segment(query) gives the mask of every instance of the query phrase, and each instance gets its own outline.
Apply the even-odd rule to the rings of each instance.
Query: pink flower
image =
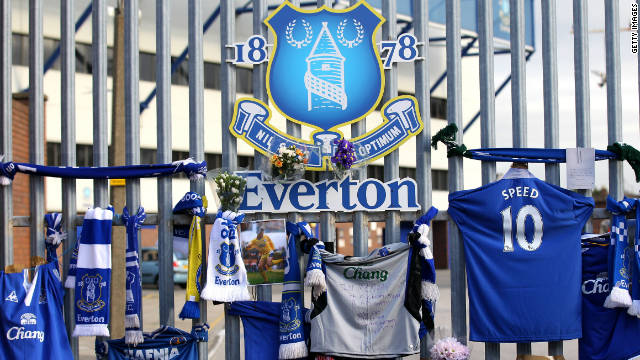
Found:
[[[453,337],[449,337],[437,341],[430,351],[430,355],[432,360],[465,360],[469,359],[470,353],[468,348],[464,345],[459,342]]]

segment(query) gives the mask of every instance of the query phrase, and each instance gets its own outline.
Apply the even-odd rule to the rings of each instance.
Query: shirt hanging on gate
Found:
[[[22,273],[10,273],[0,272],[0,346],[0,360],[38,360],[73,359],[62,314],[63,296],[64,292],[56,262],[51,262],[37,267],[31,284],[26,270]]]
[[[580,285],[581,275],[580,240],[581,230],[593,211],[594,203],[592,199],[535,178],[529,171],[521,169],[510,169],[503,179],[476,189],[454,192],[449,195],[449,214],[459,227],[463,236],[469,294],[470,340],[486,342],[521,342],[567,340],[581,337],[581,298]]]
[[[420,349],[418,332],[420,324],[421,284],[420,271],[413,271],[415,266],[420,266],[418,255],[419,249],[404,243],[394,243],[373,251],[366,257],[349,257],[324,251],[320,251],[326,272],[326,291],[313,301],[314,306],[311,313],[311,352],[335,356],[363,358],[379,358],[403,356],[418,353]]]

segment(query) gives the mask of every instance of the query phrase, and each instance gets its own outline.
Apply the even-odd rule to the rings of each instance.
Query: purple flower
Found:
[[[431,359],[438,360],[465,360],[469,359],[470,353],[468,348],[456,340],[455,338],[449,337],[437,341],[430,351]]]
[[[350,169],[353,165],[356,159],[355,152],[355,148],[352,143],[347,140],[343,139],[335,139],[333,142],[334,145],[337,145],[335,154],[331,158],[332,163],[336,165],[335,167],[341,170],[345,170]]]

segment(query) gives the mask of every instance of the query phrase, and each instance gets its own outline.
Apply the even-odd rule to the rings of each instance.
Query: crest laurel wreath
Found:
[[[344,34],[344,30],[349,21],[345,17],[339,24],[337,30],[338,40],[342,45],[346,47],[351,48],[358,46],[363,40],[364,30],[362,25],[359,21],[354,18],[352,18],[355,29],[357,33],[355,38],[351,40],[345,39]]]
[[[302,19],[301,23],[304,28],[305,32],[305,38],[302,40],[296,40],[293,36],[293,31],[296,25],[297,19],[294,19],[287,25],[285,33],[286,37],[288,43],[294,47],[299,48],[299,49],[306,46],[311,42],[313,34],[312,28],[310,24],[306,20]]]

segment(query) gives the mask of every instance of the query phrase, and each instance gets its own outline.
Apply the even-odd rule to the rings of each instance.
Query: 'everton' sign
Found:
[[[356,211],[383,211],[387,210],[412,211],[420,211],[420,206],[417,202],[417,186],[414,180],[410,178],[398,179],[384,183],[376,179],[369,179],[359,182],[348,177],[341,180],[326,180],[315,184],[305,180],[299,180],[295,182],[275,182],[263,181],[262,172],[258,171],[235,172],[246,179],[247,183],[243,200],[238,210],[244,213],[263,212],[279,213],[296,212],[341,211],[347,212]]]
[[[308,170],[324,170],[335,150],[334,140],[342,138],[340,127],[362,120],[375,109],[382,97],[384,86],[384,69],[374,38],[385,19],[364,1],[344,10],[336,10],[325,7],[309,11],[294,7],[287,0],[264,21],[275,37],[273,52],[268,60],[267,89],[271,103],[287,119],[314,128],[309,140],[294,138],[270,124],[271,110],[264,102],[253,98],[241,98],[236,102],[230,131],[265,155],[277,153],[279,147],[294,145],[309,152]],[[400,96],[388,101],[382,108],[383,124],[363,135],[350,140],[357,150],[356,166],[384,156],[421,131],[423,126],[415,97]],[[266,61],[265,42],[263,38],[254,36],[245,44],[236,44],[236,63],[246,58],[253,63]],[[417,53],[415,37],[399,40],[397,53],[415,60]],[[398,56],[387,55],[390,63]]]

